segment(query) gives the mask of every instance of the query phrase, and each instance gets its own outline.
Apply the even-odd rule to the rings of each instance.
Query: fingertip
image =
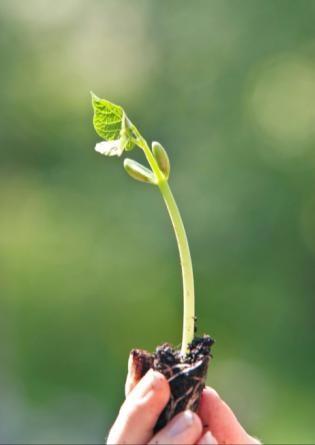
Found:
[[[147,372],[154,376],[154,383],[157,385],[161,384],[162,385],[163,385],[165,381],[167,384],[167,380],[166,378],[163,374],[158,371],[151,369]]]
[[[153,382],[152,386],[154,390],[159,391],[163,391],[168,393],[169,395],[170,393],[170,387],[168,381],[165,376],[161,373],[157,371],[153,370],[151,370],[153,377]]]
[[[184,412],[189,414],[192,418],[192,426],[194,430],[195,435],[198,437],[202,434],[203,428],[202,422],[200,418],[196,413],[189,410]]]
[[[221,398],[217,391],[214,389],[208,386],[206,386],[203,391],[202,393],[202,397],[206,398],[208,400],[215,402],[217,402],[221,400]]]
[[[152,369],[150,369],[140,381],[127,398],[124,407],[128,410],[134,411],[136,405],[139,409],[144,408],[146,413],[149,414],[160,413],[170,398],[170,389],[169,384],[164,375]]]
[[[202,423],[198,415],[189,410],[177,414],[162,430],[161,430],[152,438],[149,444],[171,444],[169,445],[178,444],[187,445],[196,443],[196,442],[202,433]]]
[[[151,369],[145,375],[129,395],[122,406],[118,417],[111,431],[110,439],[114,438],[117,443],[147,443],[152,436],[154,427],[160,414],[170,398],[170,390],[169,385],[165,377],[160,373]]]
[[[239,422],[233,411],[231,409],[221,398],[213,388],[207,387],[203,391],[198,412],[205,428],[209,429],[219,443],[242,444],[252,443],[250,437]]]
[[[202,393],[198,411],[199,415],[203,418],[208,417],[209,415],[222,401],[218,393],[214,389],[210,387],[205,387]]]
[[[217,445],[218,443],[214,437],[211,433],[210,431],[207,431],[199,440],[197,444],[198,445]]]
[[[149,374],[148,379],[151,381],[150,390],[149,392],[148,390],[143,400],[145,404],[150,399],[150,408],[154,410],[162,410],[167,403],[170,397],[170,387],[168,382],[164,375],[151,369],[148,373]]]
[[[187,415],[191,417],[191,425],[185,436],[177,442],[176,443],[186,444],[190,444],[195,443],[202,434],[203,430],[203,426],[202,422],[200,418],[196,413],[189,410],[184,412]]]
[[[202,433],[203,428],[201,419],[198,415],[190,410],[186,410],[176,415],[169,423],[166,428],[172,431],[174,437],[175,436],[174,432],[178,433],[178,439],[182,438],[183,442],[184,441],[188,440],[188,444],[189,443],[194,443]],[[189,441],[192,440],[192,442]]]

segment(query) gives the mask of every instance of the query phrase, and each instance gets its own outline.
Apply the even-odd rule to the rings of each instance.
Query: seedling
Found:
[[[139,350],[133,351],[134,360],[139,362],[140,355],[143,368],[140,374],[146,372],[150,366],[161,371],[170,379],[176,377],[177,385],[185,377],[192,380],[198,381],[198,385],[190,383],[189,390],[185,390],[179,401],[177,395],[173,395],[172,405],[157,427],[161,427],[177,412],[183,409],[196,409],[198,404],[206,373],[210,354],[210,347],[213,342],[208,335],[198,339],[194,339],[195,331],[195,302],[193,269],[188,241],[183,222],[177,205],[169,185],[170,163],[167,152],[159,142],[153,142],[151,150],[145,139],[134,124],[130,121],[122,107],[100,98],[92,93],[92,104],[94,111],[94,127],[97,133],[104,141],[97,143],[95,149],[99,153],[106,156],[120,156],[125,152],[131,151],[137,147],[142,150],[148,163],[147,167],[127,157],[124,161],[124,167],[126,171],[132,178],[159,188],[167,208],[176,237],[179,253],[182,274],[183,292],[183,322],[182,341],[180,354],[168,345],[164,345],[158,349],[154,355]]]

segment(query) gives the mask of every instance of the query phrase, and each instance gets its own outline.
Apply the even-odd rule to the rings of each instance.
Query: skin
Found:
[[[107,444],[182,444],[186,445],[199,444],[227,444],[234,445],[261,444],[258,440],[250,436],[241,425],[232,411],[214,389],[208,387],[204,389],[201,400],[199,410],[197,414],[190,411],[183,412],[174,417],[161,431],[154,435],[153,428],[161,412],[169,400],[170,394],[169,384],[163,375],[151,369],[139,382],[133,368],[133,364],[129,359],[128,374],[126,384],[126,397],[108,437]]]

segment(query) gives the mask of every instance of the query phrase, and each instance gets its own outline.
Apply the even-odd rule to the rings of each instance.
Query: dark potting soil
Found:
[[[179,350],[175,349],[170,344],[166,343],[158,347],[153,354],[143,350],[135,349],[132,352],[136,375],[140,379],[151,368],[162,373],[167,379],[170,385],[171,393],[170,399],[160,416],[155,427],[155,432],[164,427],[174,416],[180,412],[188,409],[197,412],[203,388],[204,389],[208,366],[211,356],[211,348],[214,341],[208,334],[201,337],[196,337],[189,346],[189,351],[183,359]]]

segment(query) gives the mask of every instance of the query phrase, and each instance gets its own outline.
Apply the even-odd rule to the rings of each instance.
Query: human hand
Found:
[[[109,434],[107,443],[111,445],[120,444],[184,444],[188,445],[199,444],[238,444],[259,444],[260,442],[247,434],[240,424],[232,411],[213,389],[207,387],[203,392],[198,413],[187,411],[178,414],[161,430],[154,435],[153,430],[159,416],[169,399],[170,395],[169,384],[163,375],[155,371],[151,370],[138,382],[130,366],[126,384],[126,399],[121,408],[117,418]]]

